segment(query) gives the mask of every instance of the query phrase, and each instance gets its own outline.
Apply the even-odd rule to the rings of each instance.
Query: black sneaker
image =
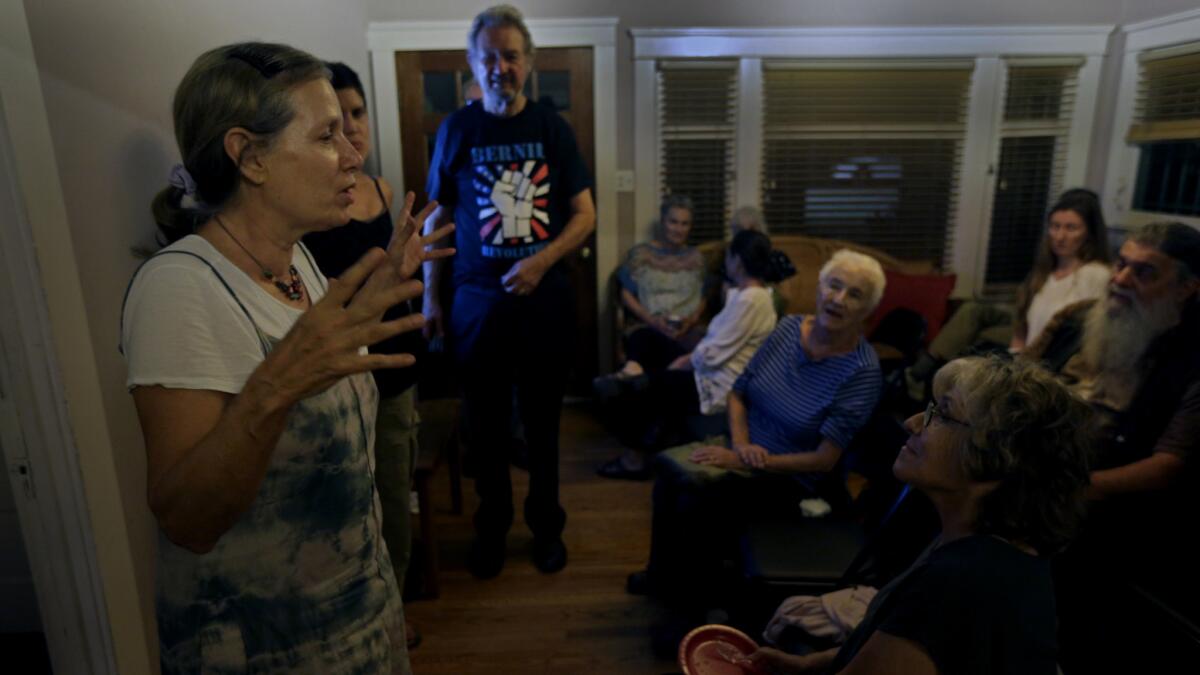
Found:
[[[502,571],[506,556],[506,545],[503,539],[494,540],[477,537],[471,546],[468,559],[468,569],[473,576],[478,579],[490,579],[495,577]]]
[[[567,550],[561,538],[556,538],[547,540],[534,540],[533,548],[531,557],[534,565],[541,572],[545,574],[555,573],[563,569],[567,563]]]

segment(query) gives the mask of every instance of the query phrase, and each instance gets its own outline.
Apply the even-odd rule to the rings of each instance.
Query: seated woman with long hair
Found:
[[[646,569],[629,576],[628,591],[635,593],[687,594],[710,583],[746,519],[778,509],[796,509],[801,498],[824,495],[836,504],[842,453],[873,412],[881,392],[879,357],[863,336],[863,323],[883,294],[885,279],[879,263],[869,256],[843,249],[834,254],[820,272],[816,313],[784,317],[738,379],[727,398],[730,438],[726,444],[699,443],[672,448],[659,456],[655,487],[650,560]]]
[[[1063,307],[1085,299],[1102,297],[1110,276],[1107,231],[1098,195],[1089,189],[1078,188],[1065,191],[1047,212],[1044,233],[1039,242],[1033,268],[1017,290],[1013,312],[989,302],[968,302],[959,308],[907,373],[910,393],[924,395],[923,389],[939,365],[951,359],[989,345],[996,347],[1007,346],[1011,352],[1018,352],[1038,337],[1050,319]]]
[[[692,351],[677,358],[667,369],[649,374],[647,386],[624,397],[621,401],[622,433],[635,448],[599,467],[601,477],[635,479],[650,477],[643,452],[658,449],[661,438],[675,432],[688,416],[717,414],[724,411],[728,394],[754,354],[776,326],[777,316],[770,291],[765,284],[772,279],[770,240],[760,232],[745,229],[735,236],[726,251],[725,274],[730,284],[722,310],[712,320],[704,337]]]
[[[881,589],[869,605],[864,618],[840,649],[791,656],[771,648],[761,648],[751,658],[763,673],[859,673],[1053,675],[1056,671],[1056,615],[1049,557],[1066,546],[1084,512],[1091,415],[1089,407],[1074,396],[1048,372],[1027,362],[974,357],[953,361],[939,371],[934,380],[934,401],[905,423],[911,435],[894,462],[894,475],[927,495],[940,517],[942,533],[910,568]]]

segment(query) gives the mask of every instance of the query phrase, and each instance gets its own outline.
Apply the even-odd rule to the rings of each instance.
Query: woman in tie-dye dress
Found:
[[[368,355],[362,346],[421,325],[422,316],[381,323],[386,308],[420,294],[420,283],[409,279],[427,255],[424,245],[446,233],[415,237],[410,198],[389,251],[374,250],[336,280],[323,278],[299,239],[305,233],[346,223],[361,159],[343,136],[341,110],[321,61],[284,45],[246,43],[217,48],[200,56],[175,92],[175,133],[183,160],[153,204],[164,247],[134,274],[123,309],[121,342],[147,449],[149,504],[158,522],[157,612],[163,673],[409,673],[400,596],[380,533],[380,509],[372,474],[377,395],[369,370],[412,365],[411,355]]]

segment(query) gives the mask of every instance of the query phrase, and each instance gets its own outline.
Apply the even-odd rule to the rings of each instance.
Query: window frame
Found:
[[[1134,119],[1141,70],[1140,58],[1143,53],[1187,44],[1200,44],[1200,8],[1122,27],[1125,38],[1125,46],[1121,61],[1120,77],[1115,99],[1117,103],[1111,133],[1104,191],[1105,199],[1104,204],[1106,219],[1112,226],[1127,230],[1157,221],[1169,220],[1183,222],[1200,229],[1200,217],[1139,210],[1132,206],[1142,148],[1125,140]]]
[[[656,213],[659,192],[656,150],[659,146],[654,75],[658,58],[709,58],[740,59],[735,176],[736,204],[759,204],[762,178],[762,63],[763,59],[843,58],[847,59],[967,58],[975,60],[975,75],[971,83],[966,136],[959,174],[959,201],[950,225],[953,229],[952,245],[944,262],[949,270],[959,272],[954,297],[971,297],[983,291],[994,187],[994,165],[998,160],[1003,112],[1004,59],[1015,57],[1082,57],[1064,182],[1069,185],[1084,184],[1101,64],[1113,25],[1073,26],[786,28],[632,28],[634,77],[635,174],[639,177],[634,197],[638,241],[647,238]]]

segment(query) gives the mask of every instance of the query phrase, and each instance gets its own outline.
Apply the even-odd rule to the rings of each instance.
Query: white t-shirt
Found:
[[[1094,261],[1083,265],[1069,275],[1061,279],[1056,279],[1051,275],[1032,300],[1026,314],[1027,330],[1025,344],[1032,344],[1038,337],[1052,317],[1066,306],[1083,300],[1103,297],[1111,275],[1111,270],[1107,264]]]
[[[237,394],[265,355],[255,325],[273,342],[283,338],[304,311],[284,304],[282,297],[275,297],[198,235],[189,235],[165,248],[138,270],[127,293],[122,318],[121,346],[128,366],[127,388],[143,385],[160,385],[171,388],[211,390]],[[327,280],[310,262],[310,258],[299,243],[294,246],[292,259],[312,303],[317,302],[325,292]]]
[[[727,292],[724,307],[711,321],[704,337],[692,352],[691,360],[702,414],[712,414],[725,409],[727,396],[732,387],[758,349],[775,328],[777,317],[771,290],[763,287],[749,287],[744,289],[732,288]]]

